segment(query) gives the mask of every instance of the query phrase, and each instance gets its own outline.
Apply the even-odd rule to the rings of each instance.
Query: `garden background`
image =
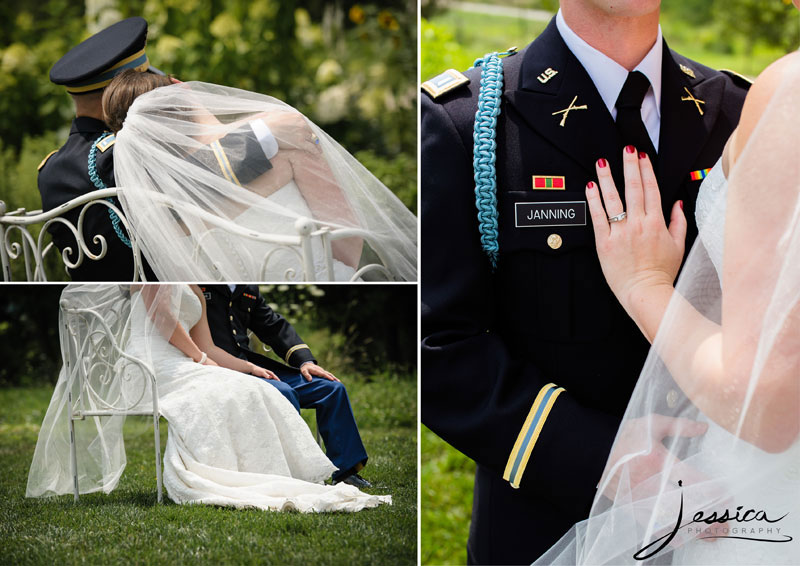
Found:
[[[43,158],[65,142],[75,111],[66,90],[49,82],[49,70],[57,59],[88,36],[123,18],[142,15],[149,23],[147,53],[152,65],[184,81],[199,80],[268,94],[291,104],[327,132],[391,189],[411,210],[416,212],[417,9],[415,0],[384,0],[371,2],[308,0],[43,0],[39,2],[8,0],[0,3],[0,199],[6,203],[9,211],[22,207],[32,211],[42,207],[36,183],[37,167]],[[47,273],[66,276],[52,253]]]
[[[417,564],[417,332],[416,285],[263,285],[262,294],[275,310],[286,317],[312,349],[320,364],[337,375],[345,384],[370,460],[362,474],[374,484],[369,493],[393,495],[393,505],[353,513],[307,515],[193,505],[157,504],[151,417],[127,417],[124,430],[128,464],[114,492],[83,495],[76,506],[71,495],[41,499],[24,498],[28,472],[38,434],[61,364],[58,337],[58,303],[62,285],[0,285],[0,391],[0,564],[176,564],[187,563],[372,564]],[[167,422],[161,419],[162,449],[166,444]],[[313,411],[303,410],[303,416],[313,429]]]
[[[714,68],[730,69],[754,78],[770,63],[789,51],[796,50],[800,41],[800,17],[790,0],[665,0],[662,4],[661,24],[664,36],[671,48],[688,57]],[[559,5],[557,0],[477,0],[473,2],[422,0],[421,45],[421,77],[423,82],[449,68],[465,70],[486,53],[504,51],[513,45],[521,49],[542,32]],[[473,493],[474,463],[422,425],[421,438],[421,564],[465,564]]]

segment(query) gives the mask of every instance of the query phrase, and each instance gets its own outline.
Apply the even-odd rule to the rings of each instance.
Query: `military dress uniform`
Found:
[[[554,544],[574,523],[586,518],[618,427],[650,346],[607,287],[598,259],[584,192],[587,181],[596,180],[595,161],[604,156],[622,188],[622,143],[615,122],[586,71],[563,41],[554,20],[527,48],[503,60],[504,87],[496,130],[496,165],[499,256],[494,270],[481,244],[473,174],[473,133],[481,76],[479,68],[434,79],[427,90],[440,96],[422,96],[422,403],[422,420],[429,428],[477,463],[468,557],[471,563],[528,564]],[[694,209],[702,172],[714,165],[738,120],[747,85],[739,79],[694,63],[662,44],[661,124],[656,168],[666,219],[675,200],[683,199],[689,225],[687,251],[696,236]]]
[[[119,73],[130,68],[142,72],[163,73],[151,66],[145,52],[147,24],[143,18],[134,17],[123,20],[99,32],[72,49],[57,62],[50,71],[50,81],[65,87],[69,93],[78,95],[102,90]],[[89,154],[95,144],[96,170],[99,181],[106,187],[114,187],[113,160],[114,139],[104,122],[92,117],[78,116],[73,121],[68,138],[64,146],[48,155],[39,165],[38,184],[44,211],[52,210],[75,198],[98,189],[89,172]],[[81,265],[68,271],[73,280],[130,281],[134,273],[134,263],[131,249],[123,240],[129,237],[121,223],[115,228],[108,208],[103,205],[92,205],[84,215],[83,236],[92,253],[99,253],[102,247],[93,241],[95,235],[103,236],[108,244],[105,258],[96,261],[85,257]],[[56,246],[61,252],[66,248],[73,249],[68,259],[75,262],[78,257],[78,245],[72,232],[62,224],[55,222],[49,228]],[[62,215],[77,227],[81,206]],[[143,257],[143,265],[147,279],[156,278]],[[119,208],[120,204],[115,197],[112,202]]]
[[[327,456],[339,470],[332,475],[335,482],[358,472],[366,465],[368,457],[359,433],[345,387],[342,383],[313,376],[311,382],[306,381],[298,370],[305,362],[316,362],[312,352],[288,322],[268,306],[255,285],[236,285],[233,291],[226,285],[203,285],[201,289],[206,300],[207,316],[214,344],[228,353],[274,372],[282,381],[265,380],[276,388],[297,408],[316,408],[317,425],[324,442]],[[249,346],[248,329],[252,330],[258,338],[284,360],[284,364],[252,351]]]

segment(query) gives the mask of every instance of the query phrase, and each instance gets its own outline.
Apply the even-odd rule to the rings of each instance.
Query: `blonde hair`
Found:
[[[173,84],[168,76],[145,72],[138,72],[132,69],[127,69],[115,77],[104,90],[102,100],[103,119],[108,126],[115,134],[121,129],[130,106],[137,97],[156,88]]]

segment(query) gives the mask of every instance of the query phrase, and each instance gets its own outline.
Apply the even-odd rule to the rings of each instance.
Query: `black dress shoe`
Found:
[[[336,484],[342,482],[356,487],[361,489],[364,488],[369,488],[373,487],[371,483],[356,473],[355,473],[348,476],[341,480],[334,482]]]

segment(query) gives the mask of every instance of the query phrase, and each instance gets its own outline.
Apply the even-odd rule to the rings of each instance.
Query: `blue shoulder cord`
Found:
[[[101,190],[108,188],[99,176],[96,167],[96,162],[97,144],[111,134],[109,132],[105,132],[92,143],[89,153],[88,160],[88,172],[90,179],[96,188]],[[114,210],[109,208],[108,211],[111,222],[115,232],[124,245],[131,249],[132,246],[130,241],[124,234],[120,225],[121,220]],[[106,199],[113,204],[114,200],[110,197]]]
[[[497,117],[500,113],[500,96],[503,86],[503,68],[501,57],[516,53],[516,47],[502,53],[494,52],[476,60],[473,67],[482,67],[478,104],[474,124],[473,166],[474,170],[476,205],[478,209],[479,230],[482,246],[489,258],[493,270],[496,270],[499,251],[498,236],[498,218],[496,188],[496,133]]]

